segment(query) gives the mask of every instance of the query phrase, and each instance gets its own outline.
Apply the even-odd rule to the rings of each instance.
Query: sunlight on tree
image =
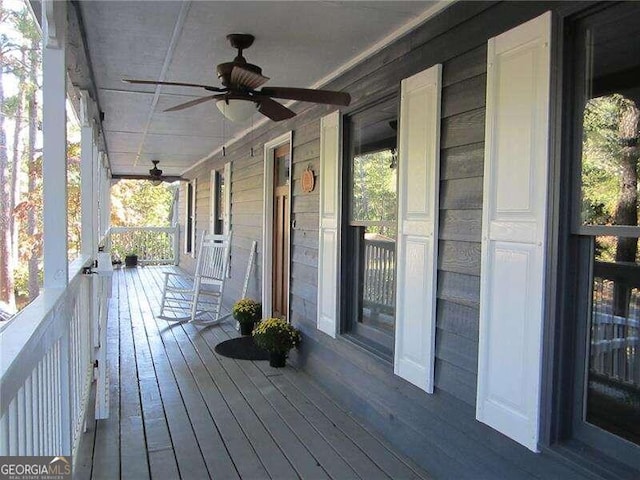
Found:
[[[640,111],[635,102],[618,93],[592,99],[587,104],[584,111],[583,130],[582,179],[582,220],[584,225],[623,225],[634,226],[638,225],[638,161],[640,154],[638,146]],[[637,238],[624,238],[608,237],[600,239],[597,246],[599,258],[606,261],[636,261],[637,253]]]

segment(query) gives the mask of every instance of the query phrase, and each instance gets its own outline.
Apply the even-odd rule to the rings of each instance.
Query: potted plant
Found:
[[[233,317],[239,322],[241,335],[250,335],[256,322],[260,320],[262,313],[261,304],[249,298],[243,298],[235,303],[232,308]]]
[[[270,365],[277,368],[284,367],[290,349],[299,345],[301,340],[301,332],[285,321],[278,318],[269,318],[260,322],[253,330],[253,337],[256,344],[257,345],[270,353]]]
[[[125,266],[128,267],[136,267],[138,262],[138,257],[136,252],[129,252],[125,257]]]

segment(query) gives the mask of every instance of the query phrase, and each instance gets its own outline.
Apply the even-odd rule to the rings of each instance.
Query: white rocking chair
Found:
[[[174,322],[187,321],[209,325],[219,323],[222,300],[230,256],[230,241],[231,235],[207,235],[203,232],[197,256],[196,270],[193,277],[166,271],[160,311],[157,318]]]

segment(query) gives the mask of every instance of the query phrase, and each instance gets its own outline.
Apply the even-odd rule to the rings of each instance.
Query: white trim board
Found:
[[[271,272],[273,267],[273,198],[274,188],[273,153],[275,149],[288,143],[289,147],[290,165],[288,182],[289,186],[288,200],[290,215],[292,200],[292,180],[291,175],[293,168],[292,141],[294,132],[290,131],[264,144],[263,171],[263,204],[262,267],[262,308],[263,316],[272,316],[272,306],[273,284]],[[289,292],[290,284],[290,269],[287,278],[287,292]],[[289,297],[287,297],[287,318],[289,318]],[[289,256],[287,260],[290,267],[291,247],[289,243]]]

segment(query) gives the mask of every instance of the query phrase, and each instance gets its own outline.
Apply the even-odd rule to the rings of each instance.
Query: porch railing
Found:
[[[630,388],[640,394],[640,267],[633,265],[596,262],[593,273],[595,277],[590,349],[590,371],[604,381],[625,389]]]
[[[364,256],[365,273],[364,278],[364,290],[363,294],[365,306],[380,312],[387,313],[393,313],[395,305],[395,242],[382,240],[371,240],[365,239],[364,244],[365,251]]]
[[[96,288],[96,275],[83,275],[82,269],[92,262],[85,256],[70,264],[70,281],[67,288],[47,289],[0,331],[0,455],[69,455],[74,453],[83,427],[94,373],[94,323],[96,303],[104,308],[105,302],[95,302],[100,290]]]
[[[123,261],[128,254],[135,253],[138,257],[138,262],[142,264],[177,264],[179,256],[178,249],[178,226],[173,227],[111,227],[110,232],[110,249],[113,259]]]

